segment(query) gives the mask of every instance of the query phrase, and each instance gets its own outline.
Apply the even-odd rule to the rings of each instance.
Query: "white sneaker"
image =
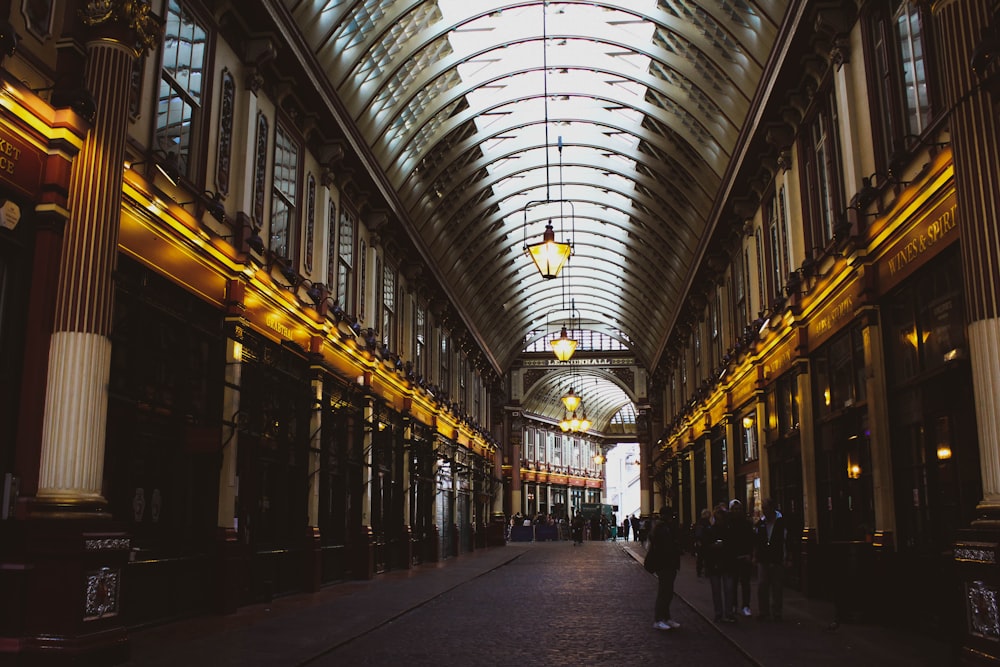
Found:
[[[665,622],[671,628],[679,628],[681,624],[675,620],[669,619]]]
[[[666,622],[662,621],[656,621],[653,625],[654,629],[663,630],[670,630],[672,626]]]
[[[750,617],[752,614],[751,610],[749,606],[745,606],[742,610],[742,614],[746,617]]]

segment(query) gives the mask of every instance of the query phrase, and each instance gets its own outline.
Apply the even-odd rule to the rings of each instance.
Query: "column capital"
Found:
[[[150,4],[141,0],[89,0],[81,3],[78,14],[83,24],[88,27],[98,29],[109,37],[131,48],[136,57],[144,55],[151,49],[159,45],[163,32],[162,20],[152,13]]]

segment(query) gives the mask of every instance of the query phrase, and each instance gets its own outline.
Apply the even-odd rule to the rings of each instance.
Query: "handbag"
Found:
[[[646,571],[650,573],[655,573],[658,569],[658,555],[654,549],[651,546],[647,551],[643,562],[643,566]]]

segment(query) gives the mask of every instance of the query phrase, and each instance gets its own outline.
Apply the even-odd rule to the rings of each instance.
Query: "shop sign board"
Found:
[[[953,190],[949,195],[932,207],[927,208],[922,214],[915,215],[905,231],[888,246],[878,261],[879,288],[883,293],[895,286],[959,237],[957,221],[957,198]]]

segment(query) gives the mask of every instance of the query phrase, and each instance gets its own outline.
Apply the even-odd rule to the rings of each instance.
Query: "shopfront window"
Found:
[[[815,388],[817,414],[821,416],[834,414],[857,405],[866,399],[866,391],[863,336],[860,324],[854,326],[825,345],[814,357],[813,364],[816,381]]]
[[[748,414],[741,419],[741,462],[745,463],[758,460],[759,456],[759,450],[756,423],[754,415]]]
[[[813,358],[814,380],[817,414],[815,447],[820,536],[821,541],[871,540],[875,529],[871,447],[866,404],[865,373],[862,323],[857,323],[838,334],[821,348]]]
[[[955,246],[896,290],[883,305],[885,347],[888,359],[887,368],[898,542],[902,551],[939,553],[953,542],[957,530],[973,520],[981,493],[978,444],[970,365],[967,361],[959,250]]]
[[[727,443],[726,439],[720,428],[711,442],[712,450],[712,482],[713,496],[712,505],[728,500],[728,481],[729,477]]]

